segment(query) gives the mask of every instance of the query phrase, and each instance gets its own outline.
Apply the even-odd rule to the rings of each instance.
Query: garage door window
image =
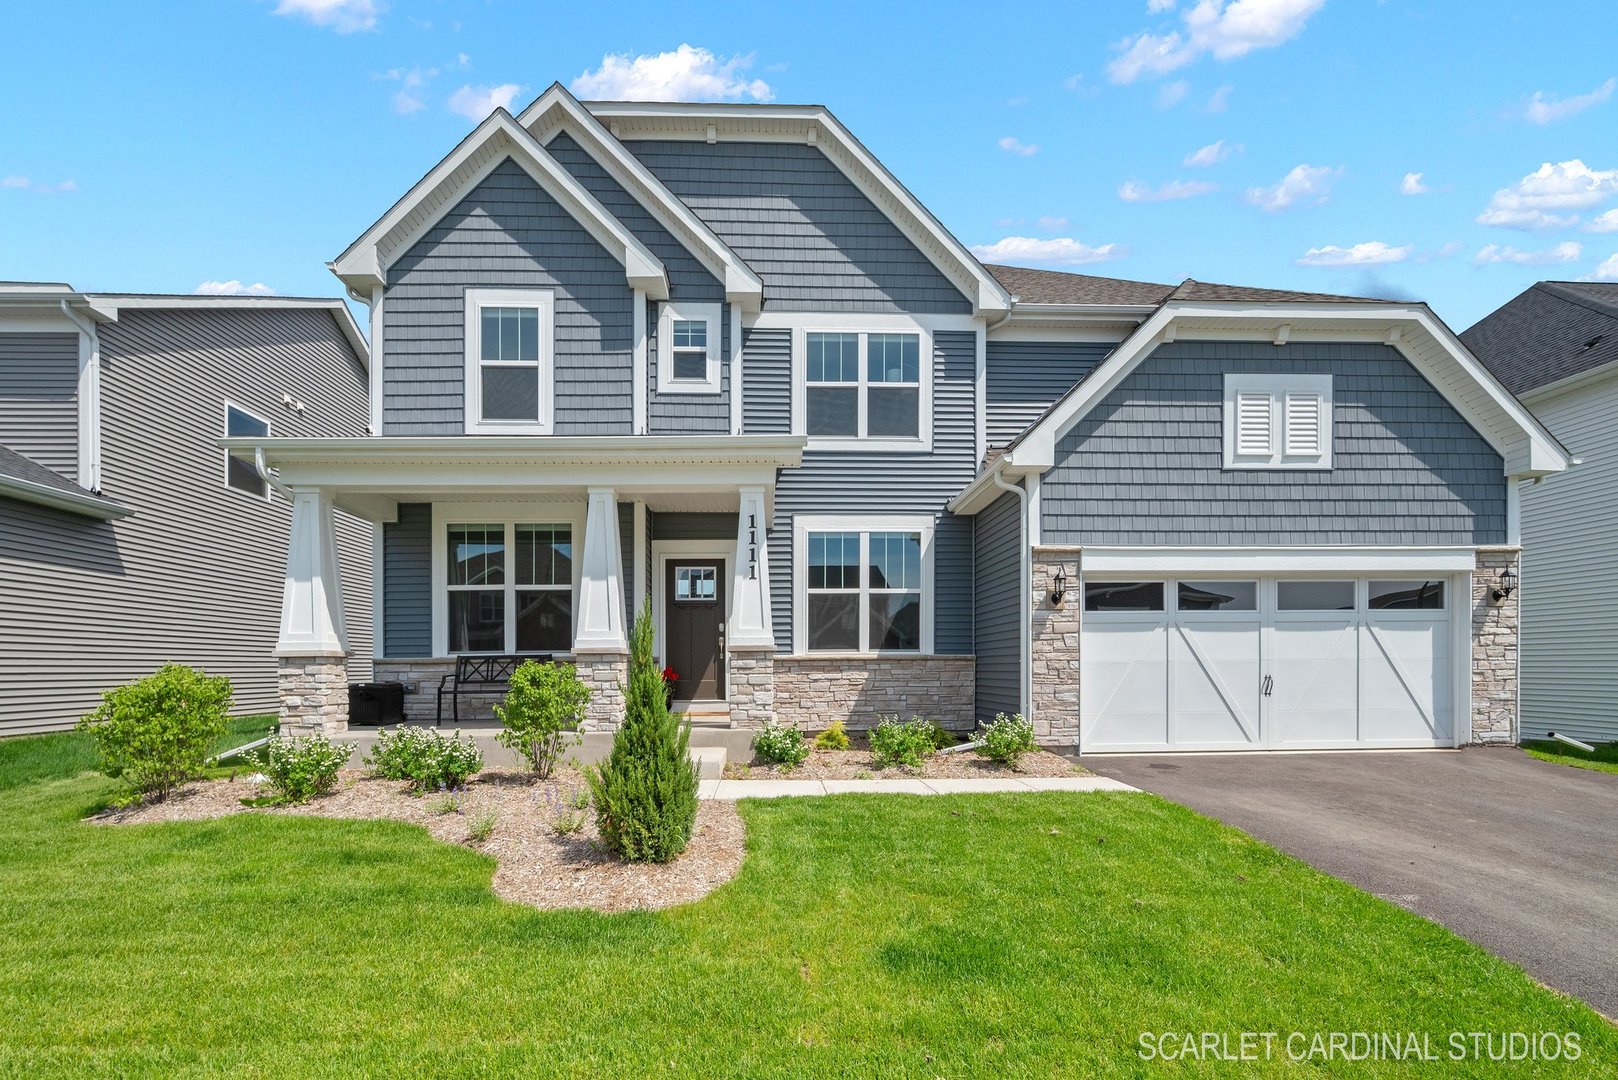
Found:
[[[1443,609],[1445,605],[1444,581],[1374,581],[1369,582],[1369,607],[1373,609],[1402,610],[1429,609]]]
[[[1355,582],[1348,581],[1283,580],[1277,583],[1277,608],[1282,611],[1326,611],[1355,610]]]
[[[1179,581],[1177,585],[1177,608],[1183,612],[1208,611],[1238,611],[1251,612],[1257,610],[1257,581]]]
[[[1141,611],[1164,611],[1164,582],[1086,582],[1085,587],[1085,611],[1096,612]]]

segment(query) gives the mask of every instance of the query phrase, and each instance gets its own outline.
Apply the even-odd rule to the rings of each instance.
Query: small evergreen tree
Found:
[[[629,681],[625,691],[625,716],[608,757],[587,772],[602,840],[609,850],[629,861],[668,862],[684,850],[690,840],[697,808],[698,769],[688,756],[689,726],[669,711],[662,673],[653,661],[653,631],[649,597],[637,615],[630,637]]]

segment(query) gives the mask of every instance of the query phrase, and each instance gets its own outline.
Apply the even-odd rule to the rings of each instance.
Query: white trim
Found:
[[[1353,573],[1360,574],[1414,572],[1458,573],[1477,565],[1474,547],[1274,547],[1228,548],[1138,547],[1086,547],[1082,549],[1084,573],[1088,576],[1106,576],[1114,579],[1134,573],[1157,577],[1179,573],[1229,573],[1266,575],[1322,573]]]
[[[370,290],[369,319],[371,346],[374,352],[374,359],[369,372],[369,401],[370,435],[377,436],[383,435],[385,386],[383,375],[383,367],[385,362],[383,310],[386,290],[380,283]]]
[[[657,345],[658,352],[657,375],[657,390],[659,394],[717,395],[723,392],[722,304],[663,301],[659,306]],[[675,377],[673,330],[675,321],[702,322],[705,326],[705,377],[700,380],[682,380]]]
[[[862,644],[867,643],[869,586],[865,571],[869,564],[869,534],[873,532],[915,532],[921,534],[921,573],[920,650],[853,650],[852,654],[877,656],[886,655],[909,656],[934,654],[934,543],[935,517],[923,515],[795,515],[793,525],[793,655],[822,655],[821,651],[810,652],[807,643],[807,591],[808,535],[812,532],[855,532],[860,534],[860,604],[859,631]],[[851,655],[850,650],[836,650],[836,655]]]
[[[279,656],[347,656],[348,648],[332,502],[328,492],[316,489],[300,488],[291,490],[292,509],[279,631],[275,652]]]
[[[1506,530],[1505,543],[1511,546],[1520,546],[1522,541],[1521,485],[1524,481],[1508,477],[1504,482],[1506,486]]]
[[[89,491],[99,491],[102,481],[101,412],[101,361],[99,337],[94,322],[74,311],[65,298],[60,305],[62,313],[78,330],[76,477],[79,486]]]
[[[744,407],[743,338],[742,312],[739,305],[731,302],[729,310],[730,346],[728,361],[729,365],[729,396],[731,433],[741,435],[744,427]]]
[[[1223,467],[1228,470],[1259,469],[1290,469],[1329,470],[1332,466],[1333,426],[1333,376],[1328,373],[1268,373],[1226,372],[1223,377]],[[1265,398],[1268,402],[1268,427],[1266,449],[1263,453],[1244,453],[1239,446],[1240,423],[1239,404],[1243,397]],[[1314,398],[1319,402],[1314,435],[1318,453],[1301,454],[1289,451],[1293,435],[1291,403],[1296,398]]]
[[[269,438],[273,436],[274,426],[270,420],[226,396],[223,400],[223,430],[226,436],[230,438],[230,416],[232,409],[263,425],[265,429],[264,436],[233,436],[237,438]],[[263,489],[262,495],[235,486],[230,483],[230,460],[232,456],[227,450],[225,457],[223,477],[225,487],[229,490],[268,500],[272,498],[273,493],[271,483],[263,477],[258,477]]]
[[[510,615],[516,575],[509,572],[515,552],[515,526],[521,524],[565,524],[571,527],[574,556],[571,561],[572,583],[572,613],[575,636],[578,628],[579,589],[582,561],[579,555],[584,532],[585,504],[578,498],[545,503],[485,502],[434,502],[432,508],[432,537],[431,604],[433,621],[431,635],[433,658],[459,656],[448,651],[448,557],[447,530],[450,525],[502,525],[505,529],[505,549],[508,570],[503,587],[507,597],[506,652],[514,652],[516,626]]]
[[[609,486],[590,486],[587,491],[587,505],[582,552],[575,543],[574,564],[580,566],[574,621],[574,652],[593,651],[626,652],[627,648],[621,558],[622,548],[616,490]]]
[[[632,432],[636,435],[646,434],[648,429],[648,399],[649,351],[647,317],[647,300],[644,291],[636,289],[633,293],[633,306],[632,319],[634,340],[633,351],[632,394]]]
[[[0,476],[0,495],[10,498],[105,521],[128,517],[134,512],[104,497],[87,492],[77,493],[13,476]]]
[[[555,292],[549,289],[467,288],[464,292],[464,423],[466,433],[483,435],[548,434],[554,429],[554,381]],[[481,309],[496,307],[536,308],[538,312],[537,421],[487,420],[481,416],[481,374],[486,362],[481,359]],[[491,362],[495,366],[529,366],[525,363]]]
[[[736,646],[755,648],[775,648],[768,536],[770,521],[767,508],[767,493],[763,487],[749,486],[738,489],[738,506],[731,576],[732,582],[727,620],[729,627],[728,642]]]
[[[792,331],[792,432],[807,438],[807,449],[907,453],[931,453],[934,429],[933,402],[934,368],[937,362],[934,352],[932,332],[905,317],[882,316],[872,317],[851,316],[825,325],[799,326]],[[857,384],[832,384],[857,387],[858,431],[866,430],[868,391],[873,384],[868,379],[867,351],[871,334],[909,334],[918,337],[918,381],[915,387],[918,396],[917,437],[907,438],[855,436],[851,437],[816,436],[807,434],[807,337],[809,333],[842,333],[858,335]],[[910,384],[893,384],[904,388]]]
[[[974,401],[974,469],[981,469],[987,450],[986,418],[987,352],[987,335],[984,328],[980,327],[975,334]]]
[[[1042,490],[1042,475],[1035,473],[1023,479],[1028,497],[1028,538],[1027,542],[1030,547],[1040,546],[1042,542],[1042,512],[1041,508]]]
[[[372,523],[371,595],[372,611],[372,660],[385,660],[385,528],[383,522]]]
[[[750,329],[857,330],[875,332],[921,329],[929,332],[948,331],[970,332],[981,328],[983,322],[974,316],[919,313],[885,314],[876,313],[798,312],[768,311],[744,318],[744,325]]]
[[[652,539],[650,547],[652,563],[651,588],[654,634],[654,651],[660,665],[666,665],[665,650],[665,633],[666,601],[664,597],[667,565],[670,559],[691,558],[709,558],[723,562],[721,574],[727,581],[727,606],[735,601],[728,593],[729,579],[733,577],[735,550],[723,539],[676,539],[662,540]],[[727,638],[728,609],[720,631],[722,640]],[[721,670],[725,665],[724,649],[721,648]],[[728,681],[722,673],[721,679],[728,694]]]

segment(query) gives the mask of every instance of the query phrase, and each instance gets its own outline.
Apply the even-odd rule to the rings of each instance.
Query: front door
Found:
[[[665,662],[678,676],[674,697],[676,701],[723,700],[725,696],[722,638],[725,618],[724,559],[700,558],[669,559],[667,565],[664,648]]]

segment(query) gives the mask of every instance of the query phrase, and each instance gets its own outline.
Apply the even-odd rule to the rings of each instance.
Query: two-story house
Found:
[[[221,436],[334,437],[363,435],[368,415],[367,344],[343,301],[332,299],[141,295],[80,292],[65,284],[0,283],[0,735],[66,728],[97,705],[101,691],[145,675],[170,660],[231,678],[238,713],[273,713],[280,705],[275,657],[291,505],[249,460],[228,457],[217,445]],[[372,526],[344,515],[334,522],[333,540],[355,629],[350,675],[368,676]]]
[[[581,103],[555,85],[517,116],[497,109],[330,265],[371,316],[371,437],[231,439],[231,451],[277,468],[296,505],[282,633],[284,724],[297,731],[341,722],[303,703],[331,700],[352,655],[333,567],[333,506],[382,525],[374,635],[376,675],[416,685],[407,711],[430,717],[435,680],[462,654],[540,652],[573,658],[596,691],[590,723],[615,722],[628,619],[649,596],[663,660],[679,673],[677,698],[698,723],[871,723],[878,714],[925,715],[962,728],[1002,711],[1029,714],[1044,739],[1092,750],[1334,746],[1429,746],[1514,737],[1514,606],[1490,598],[1516,554],[1515,479],[1563,469],[1565,453],[1423,305],[1188,283],[1174,286],[982,265],[828,110],[820,106]]]

